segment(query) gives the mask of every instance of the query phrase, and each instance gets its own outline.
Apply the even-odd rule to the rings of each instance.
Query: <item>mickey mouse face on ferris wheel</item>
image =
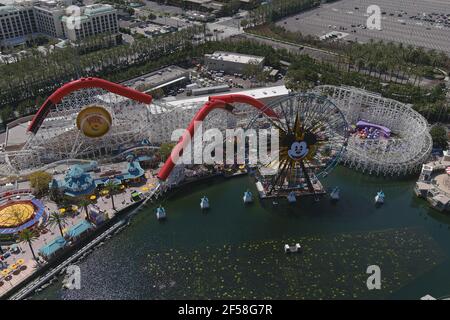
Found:
[[[310,149],[315,145],[317,141],[317,137],[313,133],[309,132],[304,132],[303,139],[299,140],[300,139],[295,139],[295,135],[289,135],[285,141],[286,145],[290,147],[287,153],[290,158],[295,161],[298,161],[306,157],[311,152],[315,149]]]
[[[303,158],[308,154],[309,150],[308,146],[305,141],[296,141],[292,143],[290,148],[288,152],[289,157],[295,161],[297,161]]]

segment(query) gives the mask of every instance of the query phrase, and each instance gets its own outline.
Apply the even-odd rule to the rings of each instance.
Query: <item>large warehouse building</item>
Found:
[[[217,51],[212,54],[205,54],[204,62],[206,67],[211,70],[218,71],[222,71],[229,74],[238,73],[242,73],[246,66],[252,64],[257,66],[262,69],[264,65],[264,57],[258,56],[241,54],[229,52]]]

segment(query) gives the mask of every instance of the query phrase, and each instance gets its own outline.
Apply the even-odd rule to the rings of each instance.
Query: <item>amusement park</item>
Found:
[[[426,120],[409,106],[357,88],[347,87],[319,86],[304,92],[289,92],[266,103],[246,91],[207,97],[203,100],[187,99],[174,105],[128,87],[97,78],[83,78],[65,84],[48,97],[39,110],[26,124],[26,132],[21,143],[5,149],[0,155],[0,170],[4,185],[1,197],[0,232],[3,243],[27,242],[31,251],[24,253],[8,253],[3,261],[14,259],[15,270],[4,268],[2,282],[19,282],[38,266],[47,264],[60,255],[77,248],[78,239],[91,238],[106,225],[113,226],[123,212],[135,212],[146,206],[155,206],[156,219],[164,220],[171,215],[161,204],[165,196],[194,182],[218,176],[233,178],[247,174],[254,183],[255,195],[248,188],[240,190],[242,202],[248,205],[256,201],[266,202],[274,207],[283,202],[292,205],[307,198],[319,203],[327,197],[334,203],[340,199],[340,185],[325,187],[324,182],[339,164],[366,174],[377,176],[404,176],[419,171],[431,153],[432,143]],[[224,132],[230,129],[272,130],[269,136],[276,137],[276,142],[264,147],[277,156],[267,162],[250,162],[250,153],[262,153],[262,144],[250,144],[251,136],[238,135],[217,140],[208,149],[208,140],[198,146],[192,145],[199,121],[206,128]],[[187,148],[206,150],[214,156],[214,163],[179,164],[175,159],[187,152]],[[206,195],[200,198],[200,210],[209,210],[214,205]],[[375,205],[383,205],[386,194],[381,189],[373,195]],[[239,163],[237,155],[224,155],[223,149],[245,150]],[[182,128],[184,132],[178,140],[171,141],[171,133]],[[41,190],[46,190],[46,196],[40,195]]]
[[[113,0],[0,0],[0,300],[149,300],[154,313],[161,300],[175,300],[163,305],[162,314],[213,318],[226,308],[230,315],[278,315],[281,309],[297,315],[303,308],[278,308],[278,300],[441,300],[450,297],[450,46],[450,14],[448,0],[316,0]],[[35,317],[42,312],[30,307]]]

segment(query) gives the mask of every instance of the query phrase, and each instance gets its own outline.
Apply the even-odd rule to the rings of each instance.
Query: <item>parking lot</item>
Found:
[[[196,88],[212,87],[222,85],[228,85],[230,89],[230,92],[239,91],[246,89],[253,89],[261,86],[262,84],[241,74],[224,74],[220,72],[210,71],[203,69],[198,71],[191,69],[191,84],[197,84]],[[189,91],[185,85],[180,87],[175,87],[167,91],[165,96],[175,97],[178,99],[182,99],[189,96]],[[268,86],[284,85],[283,74],[279,73],[274,79],[267,79],[265,85]]]
[[[144,4],[146,8],[151,9],[153,12],[158,13],[164,13],[172,15],[179,15],[183,14],[183,9],[179,7],[169,5],[159,4],[157,2],[153,1],[144,0],[142,3]]]
[[[323,5],[319,8],[281,20],[277,24],[291,31],[299,31],[303,34],[308,34],[320,37],[334,31],[340,31],[347,35],[342,39],[366,43],[372,38],[376,41],[395,42],[442,51],[450,54],[450,0],[341,0],[334,3]],[[365,12],[370,5],[378,5],[382,11],[381,30],[371,30],[366,28],[366,22],[369,15]]]

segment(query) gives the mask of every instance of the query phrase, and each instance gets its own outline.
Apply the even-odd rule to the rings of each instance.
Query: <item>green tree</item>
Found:
[[[64,237],[63,230],[64,227],[67,226],[68,222],[68,217],[65,215],[58,212],[52,212],[49,217],[48,226],[58,226],[61,236]]]
[[[148,93],[156,100],[160,99],[164,97],[164,90],[160,88],[159,88],[152,90]]]
[[[224,16],[230,16],[236,13],[239,9],[240,5],[241,5],[240,0],[233,0],[229,1],[223,5],[219,13],[219,15]]]
[[[14,114],[13,110],[11,106],[8,105],[4,107],[0,110],[0,117],[3,123],[6,123],[6,121],[12,118],[13,118]]]
[[[161,158],[161,161],[166,161],[176,144],[174,143],[162,143],[159,150],[159,154]]]
[[[24,223],[25,222],[24,217],[24,215],[19,208],[13,207],[12,206],[12,210],[11,214],[15,221],[14,224],[16,225],[20,225]]]
[[[63,192],[58,189],[59,188],[54,188],[50,187],[49,194],[50,199],[53,201],[57,203],[61,203],[64,199],[64,197]]]
[[[17,105],[23,101],[22,111],[34,112],[38,102],[36,98],[48,95],[63,84],[78,77],[98,76],[113,81],[121,81],[139,76],[162,65],[167,65],[182,61],[192,54],[192,44],[189,38],[202,32],[201,27],[195,25],[174,33],[165,34],[153,39],[143,38],[136,41],[131,45],[124,43],[112,44],[115,38],[108,34],[103,38],[97,37],[87,39],[75,46],[68,45],[64,48],[45,53],[35,50],[29,50],[28,54],[18,55],[16,59],[0,66],[0,106],[10,106],[9,110],[2,112],[3,120],[17,116],[12,110],[16,110]]]
[[[78,204],[79,206],[84,208],[85,212],[85,219],[88,221],[90,221],[90,217],[88,207],[91,203],[92,202],[84,198],[78,202]]]
[[[119,189],[119,185],[115,183],[112,181],[108,181],[105,185],[105,189],[108,190],[111,199],[112,207],[115,211],[116,210],[114,200],[114,195]]]
[[[244,66],[243,71],[242,70],[244,76],[251,78],[255,77],[262,72],[262,70],[261,66],[256,63],[251,63],[251,62]]]
[[[256,74],[255,78],[258,83],[261,84],[265,85],[269,76],[269,72],[261,70]]]
[[[19,241],[28,244],[32,254],[33,258],[37,261],[37,258],[35,254],[33,249],[32,244],[38,237],[38,235],[36,232],[36,231],[29,229],[25,229],[20,232],[19,233]]]
[[[49,183],[50,183],[52,179],[52,175],[44,171],[38,171],[29,175],[28,178],[30,182],[31,187],[32,187],[36,195],[40,195],[40,196],[44,195],[48,192],[49,188]]]
[[[433,142],[433,147],[440,148],[447,150],[448,148],[448,136],[446,128],[441,125],[434,125],[430,130],[430,134],[432,138]]]

